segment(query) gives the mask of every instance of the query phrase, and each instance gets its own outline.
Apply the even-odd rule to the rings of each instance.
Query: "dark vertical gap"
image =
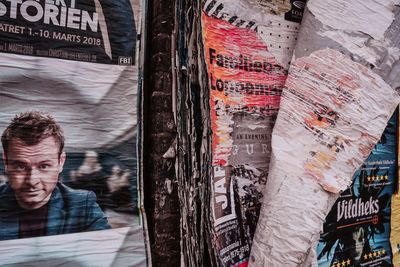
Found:
[[[180,219],[177,186],[174,167],[175,158],[164,158],[163,156],[168,149],[173,146],[176,133],[176,127],[169,127],[173,122],[172,91],[171,42],[174,19],[174,0],[148,0],[147,26],[146,43],[146,53],[144,61],[143,104],[143,175],[144,193],[143,200],[147,218],[148,232],[151,249],[152,266],[180,266],[180,232],[179,223]]]
[[[149,107],[148,103],[151,95],[151,76],[150,78],[151,68],[149,62],[151,62],[152,48],[152,40],[153,33],[151,24],[153,16],[153,0],[148,0],[148,8],[146,16],[147,25],[147,29],[144,29],[147,31],[145,43],[146,45],[146,52],[144,61],[143,72],[144,79],[143,84],[143,108],[142,112],[143,122],[142,126],[144,134],[142,142],[143,144],[143,179],[144,191],[143,200],[146,213],[147,222],[148,226],[148,232],[151,248],[154,243],[154,200],[151,196],[153,191],[153,185],[151,177],[148,176],[146,171],[148,170],[148,151],[150,146],[149,143],[149,139],[147,133],[149,133],[149,125],[148,120],[150,113]]]

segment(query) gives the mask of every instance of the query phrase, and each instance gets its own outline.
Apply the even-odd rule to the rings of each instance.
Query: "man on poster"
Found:
[[[96,197],[93,192],[82,190],[74,190],[59,182],[59,176],[62,171],[66,158],[64,150],[64,134],[62,128],[50,115],[40,112],[33,111],[17,115],[3,133],[1,140],[3,147],[3,162],[8,179],[8,183],[0,186],[0,240],[72,233],[105,229],[110,229],[106,216],[96,202]]]

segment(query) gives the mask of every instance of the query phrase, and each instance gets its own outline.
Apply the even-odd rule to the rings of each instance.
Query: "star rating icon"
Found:
[[[383,250],[372,251],[369,253],[363,255],[364,261],[368,261],[366,260],[377,258],[381,256],[384,256],[385,252],[386,253],[385,249],[381,249]]]
[[[350,266],[351,264],[351,260],[349,259],[345,260],[342,260],[340,263],[340,261],[335,263],[332,265],[330,266],[333,267],[343,267]]]
[[[376,182],[383,181],[387,181],[389,180],[389,176],[387,175],[374,175],[370,176],[367,176],[367,181],[369,182],[373,182],[378,181]]]

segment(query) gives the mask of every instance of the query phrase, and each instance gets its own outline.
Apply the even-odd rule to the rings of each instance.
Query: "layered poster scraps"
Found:
[[[295,42],[304,7],[304,1],[283,1],[272,5],[264,1],[213,1],[204,2],[202,21],[205,55],[209,78],[212,134],[212,152],[214,176],[211,183],[213,231],[217,256],[222,266],[246,266],[261,206],[262,193],[268,174],[271,146],[271,133],[279,107],[281,92],[287,76],[287,71]]]
[[[18,0],[0,1],[0,118],[0,132],[3,133],[15,116],[17,123],[15,135],[21,137],[22,147],[28,149],[29,153],[20,155],[19,151],[12,151],[15,157],[25,157],[17,169],[27,177],[40,171],[40,183],[30,185],[29,193],[23,194],[15,180],[16,176],[8,160],[0,161],[0,235],[1,245],[0,262],[5,266],[55,266],[59,265],[108,267],[113,266],[146,266],[146,258],[138,196],[136,143],[137,127],[138,52],[137,30],[141,16],[141,0],[102,1],[96,0],[48,0],[44,1]],[[56,144],[57,148],[66,152],[59,151],[56,172],[49,163]],[[55,130],[65,138],[64,149],[58,138],[56,143],[47,135]],[[27,212],[27,203],[36,211],[37,202],[44,203],[39,212]],[[46,160],[38,166],[34,161],[39,153]],[[2,149],[4,160],[11,151]],[[43,189],[50,198],[41,199]],[[46,139],[31,140],[31,135]],[[52,125],[50,131],[45,125]],[[36,151],[39,147],[47,149]]]
[[[355,173],[353,183],[350,188],[343,192],[328,215],[326,219],[317,249],[318,260],[319,266],[324,267],[369,266],[392,266],[392,257],[390,241],[390,228],[396,225],[395,221],[391,223],[391,198],[395,188],[398,176],[397,165],[398,112],[396,112],[389,122],[380,140],[360,169]]]
[[[331,1],[309,0],[307,5],[301,31],[286,86],[283,91],[280,109],[272,140],[272,157],[263,205],[252,246],[251,256],[255,266],[310,266],[316,254],[314,249],[318,241],[323,222],[340,193],[350,185],[353,173],[362,165],[379,139],[399,100],[398,94],[394,89],[398,88],[399,70],[398,7],[394,1]]]
[[[395,193],[392,197],[391,221],[391,229],[390,236],[391,244],[393,259],[393,267],[400,267],[400,190],[399,192],[400,187],[399,176],[397,178],[397,182],[395,185]],[[397,138],[400,138],[400,115],[398,121],[398,133]],[[400,152],[399,145],[398,148],[397,155],[399,156]]]
[[[303,264],[307,259],[311,244],[317,241],[323,220],[329,211],[336,193],[346,189],[352,183],[349,175],[355,172],[368,156],[373,147],[378,141],[389,119],[399,102],[399,96],[380,76],[334,49],[323,49],[297,59],[292,63],[289,75],[282,96],[280,109],[272,140],[273,161],[270,166],[270,171],[263,208],[257,227],[252,249],[254,264],[277,265],[287,266]],[[285,242],[288,237],[291,241],[290,246]]]

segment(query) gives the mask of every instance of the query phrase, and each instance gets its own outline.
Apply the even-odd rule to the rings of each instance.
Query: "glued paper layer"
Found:
[[[397,146],[398,124],[398,112],[396,112],[390,120],[380,140],[359,170],[355,173],[351,187],[343,192],[330,211],[323,225],[323,229],[317,249],[318,261],[318,266],[391,266],[392,258],[390,239],[390,227],[396,227],[396,223],[391,218],[391,199],[397,182]]]
[[[211,189],[212,233],[216,256],[221,266],[247,266],[249,253],[257,223],[265,184],[267,179],[271,148],[271,133],[279,107],[282,88],[287,76],[287,70],[294,46],[304,6],[303,1],[265,1],[206,1],[203,8],[202,26],[205,54],[209,81],[212,139],[212,155],[213,177],[210,183]]]
[[[397,176],[397,182],[395,190],[396,191],[392,198],[391,221],[391,228],[390,237],[393,259],[393,266],[396,267],[400,266],[400,202],[399,187],[400,185],[399,180],[399,176]],[[399,131],[397,136],[397,140],[400,140],[398,139],[399,137],[400,131]],[[400,117],[398,118],[398,122],[399,124]],[[399,153],[399,150],[396,152]]]
[[[317,252],[315,251],[325,219],[339,195],[350,186],[355,171],[360,168],[381,136],[388,121],[399,102],[398,90],[399,80],[399,53],[400,43],[398,37],[400,8],[397,1],[327,1],[311,0],[307,4],[286,85],[282,93],[281,106],[273,133],[271,163],[260,216],[252,247],[250,266],[317,266]]]
[[[55,266],[64,265],[81,267],[144,266],[146,261],[143,230],[138,189],[136,141],[137,137],[137,96],[139,71],[137,31],[139,27],[141,14],[141,1],[118,1],[78,0],[54,1],[10,1],[0,1],[0,134],[3,134],[0,167],[0,261],[2,266]]]
[[[319,230],[338,193],[346,189],[351,183],[352,175],[361,165],[377,142],[395,108],[399,102],[398,94],[380,77],[374,72],[333,49],[324,49],[312,53],[308,56],[297,58],[292,64],[282,97],[280,110],[272,138],[272,154],[269,177],[265,192],[264,203],[257,228],[252,250],[253,264],[263,266],[298,266],[306,261],[311,248],[319,237]]]

